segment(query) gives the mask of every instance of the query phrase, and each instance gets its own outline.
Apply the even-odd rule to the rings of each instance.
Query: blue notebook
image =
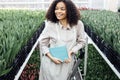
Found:
[[[68,59],[68,54],[66,46],[61,46],[57,47],[49,48],[49,50],[52,56],[57,58],[61,60],[62,62],[66,59]]]

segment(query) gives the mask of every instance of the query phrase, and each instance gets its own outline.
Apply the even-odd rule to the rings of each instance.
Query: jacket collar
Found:
[[[69,24],[68,23],[67,27],[64,27],[59,21],[58,23],[59,27],[62,29],[70,30],[71,28]]]

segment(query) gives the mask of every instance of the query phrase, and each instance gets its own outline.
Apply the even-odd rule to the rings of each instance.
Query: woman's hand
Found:
[[[62,63],[58,58],[52,57],[51,61],[52,60],[55,64],[61,64]]]
[[[55,64],[59,64],[62,63],[59,59],[54,57],[49,53],[47,53],[46,56],[48,56]]]
[[[70,63],[72,59],[71,57],[73,53],[71,50],[68,54],[68,59],[67,59],[63,62],[67,63]]]

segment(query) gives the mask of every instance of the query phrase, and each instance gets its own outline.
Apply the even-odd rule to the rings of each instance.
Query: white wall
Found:
[[[106,10],[110,10],[116,12],[118,8],[118,0],[105,0],[105,8]]]
[[[97,9],[104,9],[104,0],[90,0],[91,4],[90,3],[90,8]]]
[[[118,5],[120,6],[120,0],[119,0],[119,4],[118,4],[118,0],[90,0],[91,4],[90,3],[90,8],[99,9],[103,9],[112,11],[116,12],[118,8]]]
[[[0,0],[0,8],[18,8],[16,9],[20,8],[25,9],[23,8],[28,9],[42,9],[46,10],[49,6],[51,2],[52,1],[54,0]],[[120,0],[71,0],[79,7],[84,7],[96,9],[104,9],[113,11],[117,11],[118,5],[120,5]]]
[[[118,3],[117,5],[120,9],[120,0],[118,0]]]

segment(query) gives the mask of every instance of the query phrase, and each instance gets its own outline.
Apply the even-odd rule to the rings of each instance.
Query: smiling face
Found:
[[[57,4],[55,8],[55,14],[57,19],[60,20],[66,20],[67,18],[67,13],[65,12],[67,12],[65,3],[64,2],[61,2],[57,3]]]

